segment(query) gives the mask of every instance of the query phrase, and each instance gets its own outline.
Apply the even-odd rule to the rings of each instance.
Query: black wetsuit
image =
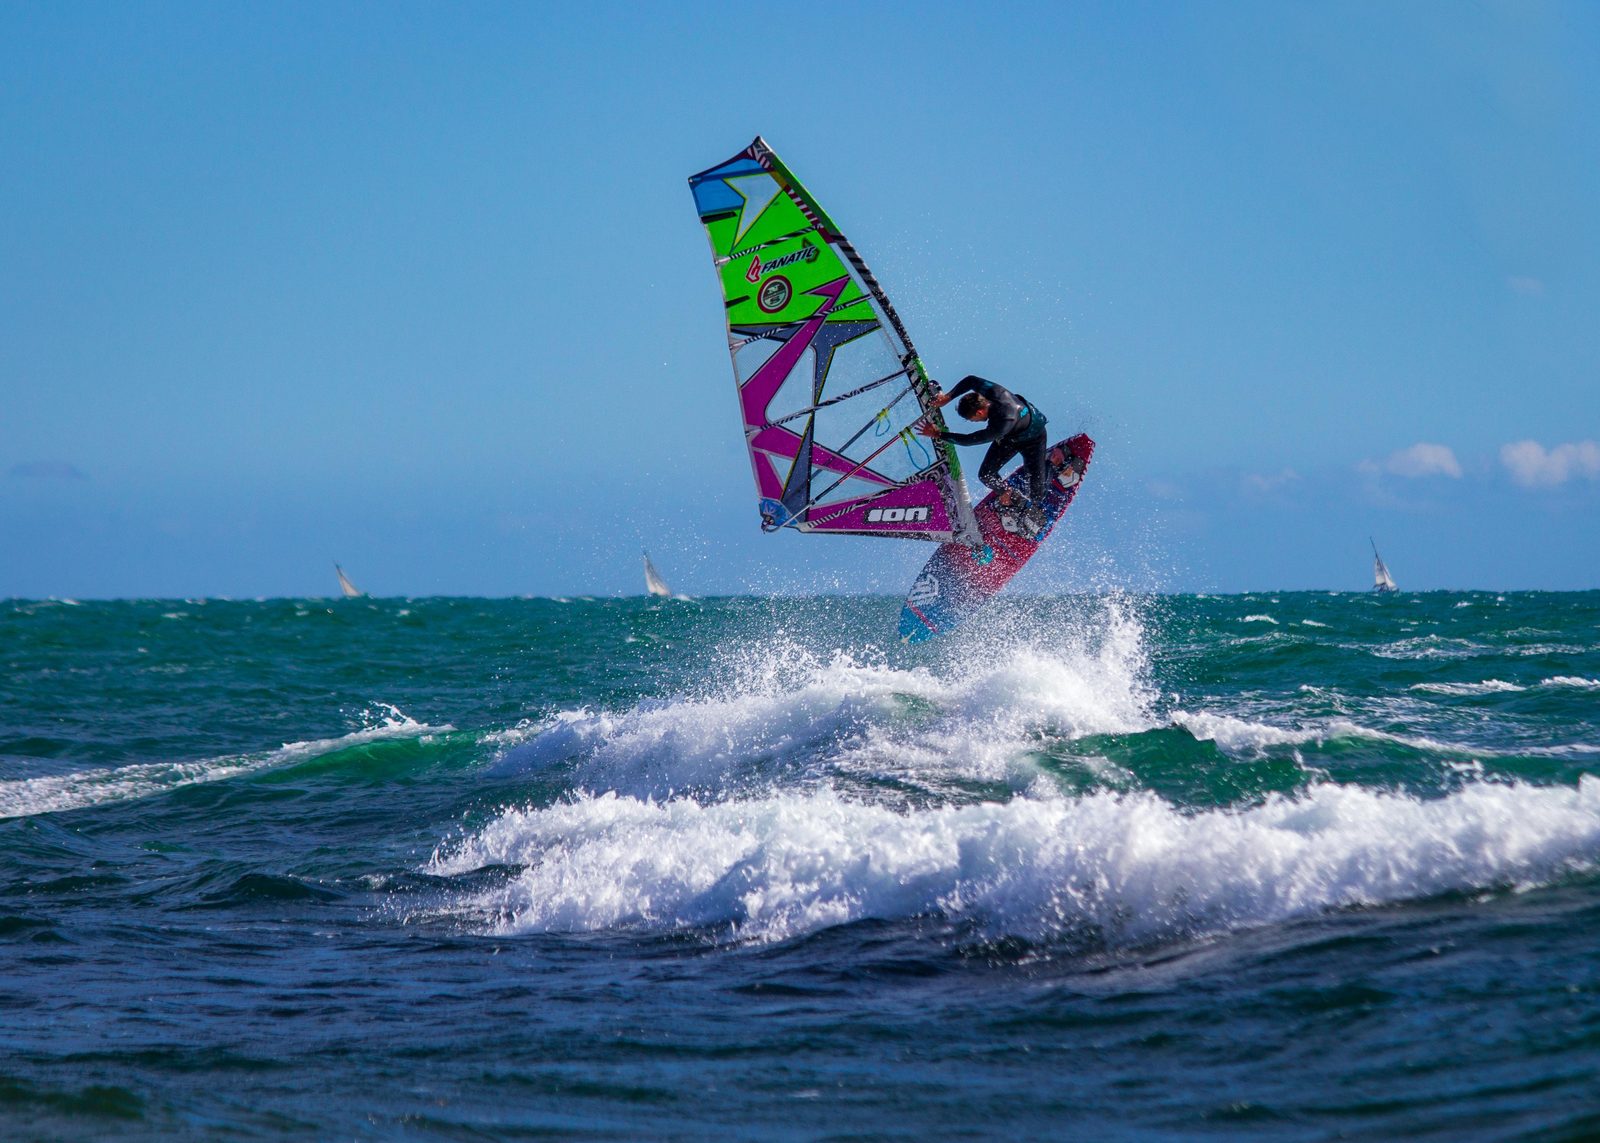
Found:
[[[1023,397],[980,377],[967,375],[949,391],[952,399],[968,392],[975,392],[989,401],[989,411],[985,427],[970,433],[945,433],[943,438],[959,446],[992,442],[979,469],[979,479],[985,485],[999,492],[1006,485],[998,472],[1010,459],[1020,453],[1029,477],[1029,498],[1036,503],[1042,500],[1049,486],[1047,424],[1045,416]]]

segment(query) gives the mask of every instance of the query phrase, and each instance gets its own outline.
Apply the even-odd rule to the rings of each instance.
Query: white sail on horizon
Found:
[[[348,598],[362,597],[364,593],[354,585],[344,572],[341,566],[336,563],[335,567],[336,573],[343,597]]]
[[[643,568],[647,592],[652,596],[665,598],[671,596],[671,590],[662,578],[649,557],[648,552],[643,551]]]
[[[1397,591],[1397,585],[1377,550],[1374,542],[1369,536],[1369,541],[1372,545],[1374,554],[1374,580],[1373,591],[1384,593]]]

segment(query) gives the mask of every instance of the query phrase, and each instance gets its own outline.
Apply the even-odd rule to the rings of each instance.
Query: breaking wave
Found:
[[[409,738],[450,729],[430,727],[415,721],[391,706],[382,706],[376,711],[365,712],[369,725],[340,737],[287,743],[274,750],[187,761],[140,763],[111,768],[82,770],[69,773],[0,781],[0,819],[66,811],[151,796],[189,785],[220,781],[253,773],[283,768],[345,748],[386,739]]]
[[[1236,930],[1346,907],[1541,883],[1593,866],[1600,853],[1600,780],[1585,776],[1575,788],[1476,783],[1438,800],[1327,783],[1250,808],[1189,813],[1152,794],[1099,793],[1080,798],[1023,796],[1008,801],[903,811],[851,801],[828,789],[702,804],[686,797],[660,801],[606,793],[544,808],[512,809],[435,854],[427,870],[447,877],[499,865],[517,870],[504,884],[460,896],[449,911],[472,927],[495,933],[698,930],[717,940],[777,942],[857,920],[935,917],[963,926],[981,937],[1118,947]]]
[[[1047,648],[1021,642],[1002,653],[942,667],[894,665],[859,652],[819,655],[781,640],[736,654],[712,673],[720,682],[703,694],[646,701],[626,710],[567,709],[502,736],[504,748],[490,773],[511,778],[570,767],[569,783],[576,789],[660,799],[688,791],[704,799],[768,788],[774,782],[834,781],[855,778],[940,790],[949,782],[1000,782],[1023,786],[1039,773],[1031,755],[1045,743],[1098,734],[1132,733],[1155,726],[1141,627],[1136,619],[1113,606],[1105,620]]]

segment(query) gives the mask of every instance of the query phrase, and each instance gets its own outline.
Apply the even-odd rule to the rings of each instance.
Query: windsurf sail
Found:
[[[1369,537],[1374,553],[1374,580],[1373,591],[1384,593],[1397,591],[1397,585],[1377,550],[1374,541]]]
[[[759,136],[735,157],[688,179],[722,285],[729,346],[763,529],[873,535],[982,544],[953,445],[917,434],[916,424],[927,418],[943,429],[943,416],[932,404],[934,388],[895,309],[849,239]]]
[[[343,597],[350,598],[359,597],[364,595],[351,581],[343,571],[341,566],[336,563],[335,568],[339,584]]]
[[[660,575],[650,558],[647,551],[643,551],[643,568],[646,588],[649,595],[657,597],[670,597],[671,591]]]

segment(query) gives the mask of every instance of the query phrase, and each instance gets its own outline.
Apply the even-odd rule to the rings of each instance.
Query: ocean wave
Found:
[[[1419,659],[1455,659],[1470,658],[1499,653],[1492,647],[1466,639],[1429,634],[1396,641],[1390,644],[1371,647],[1371,653],[1382,658],[1406,660]]]
[[[408,738],[447,731],[452,727],[431,727],[413,720],[395,708],[386,704],[362,713],[367,726],[340,737],[287,743],[275,750],[188,761],[144,763],[23,779],[0,781],[0,819],[33,816],[143,798],[186,786],[216,781],[289,766],[352,746],[388,739]]]
[[[1456,696],[1472,696],[1496,693],[1526,692],[1526,687],[1496,679],[1489,679],[1475,683],[1424,683],[1412,685],[1409,689],[1413,691]]]
[[[1346,718],[1334,718],[1307,726],[1283,727],[1215,713],[1180,711],[1172,712],[1173,723],[1187,730],[1198,739],[1213,741],[1224,752],[1234,754],[1258,754],[1272,747],[1321,744],[1338,739],[1357,739],[1396,744],[1425,753],[1493,756],[1498,752],[1466,745],[1447,743],[1423,735],[1399,735],[1366,727]]]
[[[493,740],[504,749],[489,771],[498,778],[533,773],[569,764],[576,788],[660,798],[691,791],[721,797],[727,790],[768,783],[779,773],[829,780],[844,774],[937,786],[943,778],[965,781],[1029,781],[1038,774],[1030,757],[1042,740],[1134,732],[1154,727],[1142,631],[1136,620],[1115,609],[1100,621],[1044,647],[1021,643],[998,655],[965,659],[940,666],[905,667],[842,651],[824,657],[781,639],[735,653],[713,670],[708,693],[648,700],[626,710],[566,709]]]
[[[1326,736],[1322,731],[1286,728],[1246,720],[1227,715],[1204,712],[1189,712],[1179,709],[1172,713],[1173,724],[1190,732],[1196,739],[1213,741],[1223,751],[1259,751],[1272,746],[1299,745]]]
[[[1522,756],[1564,758],[1591,758],[1600,759],[1600,743],[1568,743],[1550,746],[1524,746],[1513,753]]]
[[[616,930],[699,931],[717,940],[777,942],[854,921],[941,917],[982,938],[1124,946],[1228,932],[1343,908],[1421,899],[1432,895],[1547,883],[1600,858],[1600,780],[1584,776],[1575,788],[1477,782],[1436,800],[1327,783],[1247,809],[1186,812],[1152,794],[1099,793],[1080,798],[1042,797],[904,811],[850,801],[827,789],[705,804],[681,797],[663,802],[605,793],[543,808],[507,809],[485,827],[435,852],[425,872],[451,878],[489,867],[521,868],[510,881],[450,898],[441,912],[479,931],[507,934]]]

